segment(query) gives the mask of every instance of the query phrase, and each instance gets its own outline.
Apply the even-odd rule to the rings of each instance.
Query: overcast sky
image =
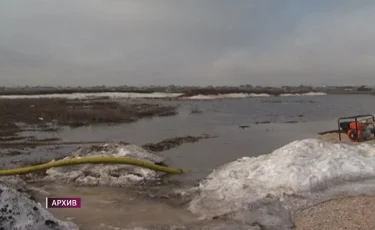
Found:
[[[230,85],[251,84],[255,85],[346,84],[364,84],[375,85],[375,1],[360,0],[39,0],[0,0],[0,85],[122,85]]]

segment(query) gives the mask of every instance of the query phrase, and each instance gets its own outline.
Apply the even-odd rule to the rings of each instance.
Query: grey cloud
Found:
[[[375,72],[373,43],[375,34],[371,28],[375,10],[372,3],[353,4],[353,1],[327,1],[316,4],[322,4],[321,9],[309,14],[297,13],[301,10],[309,10],[299,1],[258,1],[235,0],[200,1],[196,0],[185,1],[163,0],[158,1],[102,0],[27,1],[5,0],[0,3],[0,78],[0,84],[90,85],[103,84],[113,85],[120,84],[138,85],[161,84],[215,85],[220,84],[274,84],[329,83],[336,79],[341,79],[349,83],[368,82],[375,78],[370,75]],[[292,8],[299,2],[298,9]]]
[[[213,66],[217,71],[213,74],[237,72],[238,76],[243,76],[242,80],[246,78],[250,75],[260,76],[258,83],[266,81],[271,81],[278,85],[288,82],[295,82],[295,84],[309,83],[312,84],[326,84],[335,81],[339,84],[375,84],[375,48],[374,44],[375,38],[375,31],[370,22],[374,21],[374,17],[375,8],[372,6],[364,8],[353,10],[344,9],[324,14],[310,16],[301,21],[292,34],[286,35],[280,38],[277,42],[273,42],[269,47],[264,49],[260,54],[249,52],[247,48],[240,50],[231,52],[225,56],[216,60]]]

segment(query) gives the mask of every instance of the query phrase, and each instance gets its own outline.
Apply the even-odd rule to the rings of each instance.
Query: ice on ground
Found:
[[[61,94],[52,94],[30,95],[0,95],[0,98],[9,99],[22,99],[27,98],[31,99],[36,98],[53,98],[76,99],[88,99],[108,97],[111,99],[160,99],[175,98],[195,100],[206,100],[225,99],[229,99],[255,97],[267,97],[271,96],[270,94],[260,93],[261,94],[251,93],[250,94],[244,93],[233,93],[214,95],[201,95],[201,94],[188,97],[181,97],[185,94],[181,93],[167,93],[157,92],[151,93],[111,92],[105,92],[101,93],[83,93]],[[282,94],[279,96],[310,96],[327,95],[326,93],[318,92],[309,92],[311,93],[297,94]]]
[[[212,172],[197,188],[198,192],[189,205],[189,210],[205,219],[223,217],[242,221],[246,224],[258,223],[270,229],[292,229],[292,215],[296,211],[342,195],[355,195],[375,192],[375,145],[363,143],[355,145],[327,142],[315,139],[307,139],[293,142],[269,154],[251,158],[245,157],[227,164]]]
[[[64,222],[57,219],[51,214],[46,210],[38,204],[23,195],[15,190],[7,187],[0,183],[0,229],[19,230],[78,230],[79,228],[75,224],[68,222]]]
[[[269,97],[272,95],[263,93],[260,94],[250,93],[249,96],[252,97]]]
[[[321,92],[308,92],[310,93],[296,94],[280,94],[280,96],[323,96],[327,95],[327,93]]]
[[[73,183],[81,185],[94,185],[117,186],[122,186],[156,180],[164,173],[137,166],[122,164],[81,164],[77,165],[51,168],[46,171],[47,176],[43,179],[48,180]],[[88,156],[124,156],[142,160],[147,160],[156,163],[162,163],[165,159],[138,146],[120,143],[110,143],[112,144],[107,144],[81,148],[74,152],[66,158]]]
[[[233,98],[231,99],[240,98],[244,98],[249,97],[249,94],[243,93],[228,93],[230,94],[226,94],[210,95],[201,95],[201,94],[188,97],[184,97],[181,99],[198,100],[207,100],[224,99],[228,99]]]
[[[180,99],[198,100],[209,100],[226,99],[236,99],[252,97],[267,97],[271,95],[267,94],[256,94],[238,93],[229,93],[227,94],[209,95],[201,95],[201,94],[188,97],[183,97]]]
[[[140,99],[144,98],[147,99],[170,98],[174,98],[184,95],[180,93],[163,93],[159,92],[149,93],[144,93],[110,92],[106,92],[104,93],[83,93],[61,94],[54,94],[32,95],[0,95],[0,98],[11,99],[35,98],[55,98],[78,99],[84,99],[95,98],[108,97],[112,99],[121,99],[125,98],[132,99]]]
[[[236,99],[254,97],[268,97],[272,96],[272,95],[264,93],[258,93],[260,94],[254,93],[249,93],[251,94],[245,93],[228,93],[228,94],[208,95],[203,95],[201,94],[188,97],[181,97],[181,99],[198,100],[208,100],[227,99]],[[280,96],[318,96],[327,95],[326,93],[320,92],[308,92],[310,93],[296,94],[280,94]]]
[[[327,93],[321,92],[311,92],[302,94],[304,96],[323,96],[327,95]]]

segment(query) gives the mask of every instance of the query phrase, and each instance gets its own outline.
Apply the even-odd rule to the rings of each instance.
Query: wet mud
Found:
[[[56,99],[41,98],[37,99],[0,99],[0,137],[8,141],[17,139],[17,133],[23,131],[32,129],[36,130],[45,131],[57,130],[59,126],[63,126],[78,127],[92,124],[117,123],[133,122],[143,118],[158,116],[171,116],[177,114],[176,107],[170,106],[163,106],[159,104],[131,103],[120,103],[113,101],[100,100]]]

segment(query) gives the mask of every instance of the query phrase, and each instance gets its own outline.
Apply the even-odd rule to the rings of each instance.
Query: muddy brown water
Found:
[[[38,187],[49,193],[48,197],[68,197],[81,198],[81,209],[49,209],[47,210],[61,220],[68,220],[74,222],[83,230],[95,230],[122,229],[138,227],[163,226],[179,226],[192,223],[197,221],[197,217],[192,214],[182,205],[173,205],[161,200],[147,198],[139,195],[133,191],[125,188],[82,187],[77,187],[69,185],[44,185],[39,184]],[[39,194],[34,198],[45,208],[45,195]]]

